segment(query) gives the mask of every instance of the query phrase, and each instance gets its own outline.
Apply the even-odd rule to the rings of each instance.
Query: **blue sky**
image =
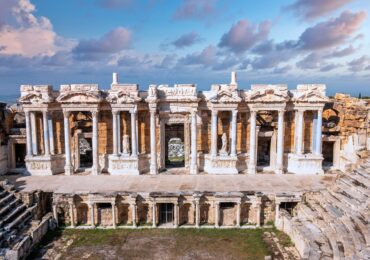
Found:
[[[328,87],[328,93],[342,92],[354,94],[370,95],[370,24],[369,20],[370,0],[295,0],[273,1],[171,0],[69,0],[57,1],[35,0],[0,0],[0,92],[0,99],[19,94],[19,84],[52,84],[57,89],[60,84],[77,83],[98,83],[103,90],[110,87],[112,71],[120,73],[120,81],[126,83],[139,83],[143,90],[150,84],[196,83],[201,90],[209,89],[211,83],[228,83],[231,70],[238,71],[239,88],[249,88],[250,84],[265,83],[287,83],[291,89],[300,83],[325,83]]]

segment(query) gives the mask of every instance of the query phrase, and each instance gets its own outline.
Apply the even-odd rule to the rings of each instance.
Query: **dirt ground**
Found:
[[[170,259],[180,259],[184,260],[191,259],[264,259],[265,256],[274,256],[274,259],[281,259],[276,251],[276,247],[272,246],[265,238],[267,231],[262,229],[252,230],[228,229],[219,230],[209,229],[152,229],[128,230],[124,229],[118,230],[103,230],[99,229],[91,230],[77,230],[67,229],[65,230],[58,230],[48,233],[37,249],[30,255],[29,259],[159,259],[163,260]]]

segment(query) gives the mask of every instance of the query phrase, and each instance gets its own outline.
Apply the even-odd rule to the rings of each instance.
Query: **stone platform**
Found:
[[[260,174],[251,176],[245,175],[161,175],[150,176],[152,175],[129,176],[112,176],[106,175],[90,176],[67,176],[63,175],[49,176],[1,176],[1,179],[8,178],[22,192],[30,192],[36,190],[69,194],[85,192],[90,193],[99,193],[120,191],[123,192],[141,192],[145,193],[154,192],[178,192],[191,193],[196,191],[201,192],[262,192],[267,195],[279,193],[300,192],[325,189],[328,185],[332,184],[337,176],[336,175],[314,176],[279,175],[269,174]]]

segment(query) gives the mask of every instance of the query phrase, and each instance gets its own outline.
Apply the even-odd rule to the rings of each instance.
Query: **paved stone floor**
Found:
[[[204,192],[256,191],[264,192],[266,194],[272,194],[282,192],[294,192],[323,189],[328,185],[334,182],[337,175],[311,176],[283,175],[268,174],[246,175],[164,175],[160,174],[155,176],[148,175],[134,176],[112,176],[108,175],[90,176],[66,176],[62,175],[50,176],[1,176],[1,179],[7,178],[16,185],[19,190],[28,192],[39,189],[45,191],[65,193],[94,192],[112,192],[116,191],[137,192],[191,192],[195,191]]]

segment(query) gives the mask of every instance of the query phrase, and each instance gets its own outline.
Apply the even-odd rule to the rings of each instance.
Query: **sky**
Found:
[[[109,89],[112,79],[112,72],[119,73],[120,83],[138,83],[143,91],[150,84],[169,84],[192,83],[197,84],[199,90],[209,90],[212,83],[229,83],[231,71],[237,71],[239,88],[248,89],[251,84],[287,84],[293,90],[297,84],[314,83],[326,83],[328,96],[339,92],[370,97],[370,23],[369,19],[370,1],[366,0],[235,0],[231,1],[213,0],[68,0],[58,1],[36,0],[0,0],[0,100],[18,96],[20,84],[48,84],[59,90],[59,84],[88,83],[98,83],[101,89]]]

